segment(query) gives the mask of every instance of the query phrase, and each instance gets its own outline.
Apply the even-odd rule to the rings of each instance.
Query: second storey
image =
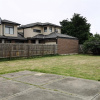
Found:
[[[33,23],[31,24],[23,25],[18,28],[18,32],[24,33],[24,37],[26,38],[31,37],[33,37],[39,34],[47,35],[54,32],[59,33],[61,33],[61,27],[57,25],[49,23]]]
[[[0,18],[0,36],[8,36],[17,37],[18,33],[17,35],[17,26],[21,24],[19,24],[11,21],[5,20],[1,20]]]

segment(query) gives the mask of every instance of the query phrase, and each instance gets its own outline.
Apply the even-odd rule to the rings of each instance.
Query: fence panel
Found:
[[[13,43],[7,43],[3,44],[5,43],[0,43],[0,58],[6,58],[21,57],[30,57],[38,55],[42,55],[40,56],[44,55],[53,54],[57,54],[57,45],[53,45],[39,44],[26,44],[18,43],[20,44],[15,43],[17,44]]]

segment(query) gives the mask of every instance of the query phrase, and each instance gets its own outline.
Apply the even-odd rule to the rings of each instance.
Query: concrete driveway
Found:
[[[78,78],[62,76],[58,75],[50,74],[41,73],[37,72],[25,71],[20,71],[20,72],[5,74],[0,76],[0,100],[100,100],[100,82],[89,80],[82,79]]]

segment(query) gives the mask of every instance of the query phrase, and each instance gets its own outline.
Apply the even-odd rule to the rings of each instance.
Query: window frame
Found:
[[[41,30],[37,29],[33,29],[33,32],[40,33],[41,33]]]
[[[49,27],[49,31],[52,32],[52,27]]]
[[[10,25],[5,25],[5,34],[7,34],[13,35],[14,34],[14,26]],[[12,30],[13,33],[11,33],[11,29],[13,29],[13,32]],[[6,31],[6,29],[8,29],[8,34]]]
[[[47,32],[47,27],[44,27],[44,32]],[[45,30],[45,28],[46,28],[46,29]]]
[[[56,28],[55,27],[54,32],[57,32],[58,34],[58,28]]]

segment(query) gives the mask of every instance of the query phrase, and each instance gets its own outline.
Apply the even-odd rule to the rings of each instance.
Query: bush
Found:
[[[95,55],[100,55],[100,35],[99,34],[95,34],[95,35],[89,38],[90,39],[86,41],[83,45],[83,49],[84,53],[93,53]]]

